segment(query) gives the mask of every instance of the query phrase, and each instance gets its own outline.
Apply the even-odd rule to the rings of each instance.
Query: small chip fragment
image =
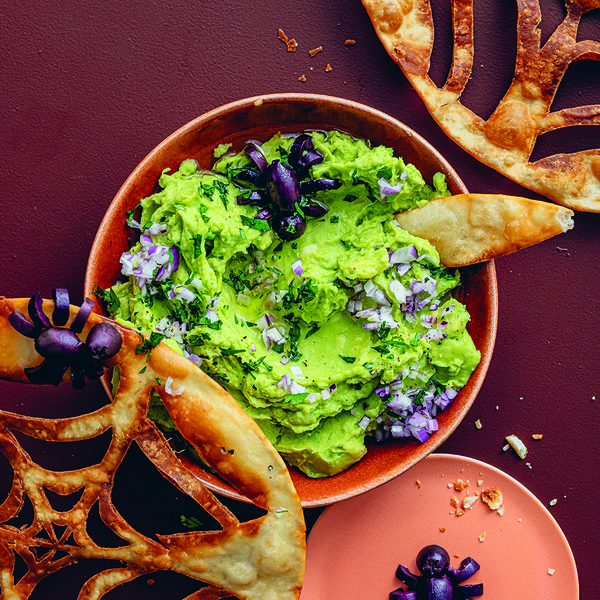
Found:
[[[487,535],[487,533],[488,532],[484,531],[478,536],[478,540],[481,542],[482,542],[486,539]]]
[[[468,481],[466,482],[461,479],[457,479],[454,483],[453,486],[456,491],[462,491],[469,487],[469,483]]]
[[[527,456],[528,450],[524,443],[515,435],[510,435],[506,437],[506,440],[509,444],[515,451],[522,460]]]
[[[313,49],[309,51],[310,56],[312,57],[323,50],[322,46],[320,46],[318,47]]]
[[[330,72],[332,69],[331,65],[328,63],[326,66],[325,70],[326,72]]]
[[[549,502],[550,507],[551,506],[552,506],[556,505],[557,501],[557,499],[554,499]]]
[[[503,503],[503,499],[502,494],[497,488],[488,488],[483,490],[481,494],[481,500],[486,504],[493,510],[497,510],[501,507]]]
[[[352,39],[348,39],[344,42],[346,46],[351,45],[355,45],[356,43],[356,41]]]
[[[298,80],[302,82],[306,82],[306,78],[305,75],[303,75],[299,77]]]
[[[543,436],[543,434],[532,434],[532,439],[537,440],[541,440]]]
[[[440,527],[439,530],[440,532],[444,533],[446,530],[446,528],[444,527]]]
[[[292,38],[293,39],[288,40],[287,44],[287,48],[288,52],[295,52],[297,48],[297,44],[296,40]]]
[[[422,486],[422,482],[418,479],[417,478],[416,483],[417,487],[420,489]]]
[[[475,422],[475,426],[477,429],[481,429],[482,428],[482,424],[480,420],[478,418]]]
[[[463,509],[471,509],[473,505],[476,501],[479,498],[476,496],[467,496],[462,500],[461,505]]]
[[[286,34],[284,33],[282,29],[279,29],[278,32],[278,38],[286,44],[288,43],[288,38]]]
[[[548,575],[553,575],[555,572],[555,570],[551,568],[547,568],[549,569],[547,571]]]

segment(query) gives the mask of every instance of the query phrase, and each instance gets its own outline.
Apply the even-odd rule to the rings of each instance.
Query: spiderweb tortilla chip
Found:
[[[6,500],[0,506],[0,586],[3,598],[27,599],[42,578],[83,559],[100,558],[119,560],[124,566],[103,571],[87,580],[78,600],[98,599],[113,588],[139,576],[161,570],[171,570],[210,584],[187,598],[213,600],[234,595],[241,599],[292,600],[299,597],[304,571],[305,531],[302,509],[285,464],[258,427],[222,388],[193,364],[161,343],[147,353],[135,354],[142,337],[137,332],[114,323],[122,337],[122,348],[109,364],[120,366],[120,382],[113,401],[96,411],[72,418],[52,419],[29,417],[0,410],[0,447],[14,470],[13,486]],[[136,443],[165,478],[198,503],[221,525],[221,530],[177,533],[149,538],[133,528],[114,508],[111,498],[115,472],[132,443]],[[147,416],[151,390],[158,392],[184,437],[194,444],[203,460],[251,501],[267,511],[265,515],[242,523],[195,477],[184,468],[164,438]],[[35,464],[14,435],[17,431],[42,441],[67,442],[92,438],[112,429],[112,441],[103,459],[97,464],[70,471],[57,472]],[[24,369],[41,363],[32,340],[18,333],[7,321],[13,311],[27,312],[26,299],[10,300],[0,297],[0,379],[27,382]],[[98,502],[101,519],[124,543],[118,547],[102,547],[95,543],[86,529],[90,509]],[[80,501],[68,512],[54,509],[46,490],[63,495],[83,490]],[[21,529],[6,523],[22,510],[26,496],[33,506],[33,521]],[[15,554],[24,561],[28,571],[17,583],[14,579]],[[93,325],[108,319],[92,313],[80,338],[84,340]],[[53,302],[44,300],[44,314],[51,315]],[[72,307],[69,324],[78,310]]]
[[[429,0],[363,0],[375,29],[386,50],[398,64],[444,132],[474,157],[520,184],[570,208],[583,211],[600,212],[600,149],[592,149],[569,154],[557,154],[529,163],[537,137],[543,133],[575,125],[600,125],[600,105],[588,105],[551,112],[551,105],[558,87],[569,65],[574,61],[582,59],[600,60],[600,42],[588,40],[577,41],[577,30],[582,14],[600,6],[600,0],[566,0],[566,17],[541,48],[540,35],[541,9],[537,0],[518,0],[517,55],[514,79],[505,95],[489,118],[485,121],[460,103],[460,97],[471,75],[474,52],[472,0],[452,0],[454,43],[451,70],[443,87],[438,87],[428,75],[434,40],[434,24]]]
[[[412,234],[429,240],[438,251],[442,262],[446,266],[463,266],[499,257],[538,243],[573,227],[573,211],[554,204],[514,196],[475,194],[462,194],[433,200],[422,206],[399,214],[395,217],[400,226]]]

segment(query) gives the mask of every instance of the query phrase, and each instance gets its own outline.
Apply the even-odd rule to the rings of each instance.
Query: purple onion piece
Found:
[[[68,365],[57,364],[52,362],[52,370],[46,381],[51,385],[58,386],[62,382],[64,375],[68,368]]]
[[[83,347],[83,343],[74,332],[68,329],[49,328],[42,331],[37,337],[35,341],[35,349],[40,355],[53,361],[58,364],[69,364],[79,353]]]
[[[266,186],[272,202],[275,207],[281,211],[288,211],[293,209],[296,203],[300,202],[300,187],[298,179],[293,169],[279,160],[275,160],[268,165],[266,172]]]
[[[458,583],[465,581],[471,577],[480,569],[480,565],[476,561],[469,556],[462,561],[459,569],[455,571],[454,575]]]
[[[315,193],[319,191],[328,190],[338,189],[342,185],[340,179],[330,178],[324,178],[320,179],[303,181],[300,183],[300,187],[301,193],[306,195]]]
[[[261,187],[263,178],[262,179],[262,174],[252,170],[245,170],[240,172],[233,176],[233,180],[240,180],[244,182],[249,183],[257,187]]]
[[[27,318],[24,314],[16,310],[8,316],[8,321],[11,326],[20,334],[30,338],[35,338],[38,328],[30,321]]]
[[[460,594],[457,598],[471,598],[483,595],[483,584],[482,583],[478,584],[463,585],[457,589],[460,590]]]
[[[53,371],[53,367],[50,361],[45,360],[38,365],[34,367],[24,369],[24,373],[31,383],[36,384],[42,383],[47,380]]]
[[[241,194],[237,196],[236,201],[236,205],[264,205],[269,203],[266,192],[260,190],[256,190],[251,192],[248,194]]]
[[[312,200],[308,204],[301,206],[302,210],[305,215],[310,217],[319,218],[325,215],[330,209],[324,204],[316,200]]]
[[[256,215],[255,219],[267,220],[273,217],[274,213],[271,209],[267,208],[264,208]]]
[[[420,578],[409,571],[410,570],[404,565],[400,564],[397,569],[395,574],[398,580],[410,587],[414,586],[418,580]]]
[[[71,331],[78,334],[82,332],[85,325],[93,309],[94,305],[94,301],[89,298],[85,298],[80,308],[72,322],[70,328]]]
[[[397,588],[399,589],[392,591],[389,595],[389,600],[418,600],[418,593],[415,591],[406,591],[401,588]]]
[[[86,341],[86,345],[92,358],[96,360],[106,360],[116,355],[119,351],[122,345],[122,339],[118,330],[111,324],[107,322],[101,322],[93,327],[89,333]]]
[[[303,153],[314,148],[312,137],[305,133],[297,136],[292,145],[288,154],[288,161],[294,168],[298,168],[298,162]]]
[[[244,149],[244,151],[249,158],[254,162],[262,174],[267,166],[267,161],[264,155],[260,149],[253,143],[248,143]]]
[[[293,240],[299,238],[306,229],[306,221],[302,216],[296,213],[290,214],[281,214],[274,218],[272,223],[272,227],[275,232],[282,240],[287,241]]]
[[[311,166],[322,163],[323,158],[322,154],[315,150],[311,150],[299,158],[298,163],[297,169],[299,173],[299,178],[304,179],[308,175],[308,171]]]
[[[68,289],[58,288],[51,291],[54,302],[54,309],[52,315],[52,320],[55,326],[62,326],[66,324],[70,315],[70,306]]]
[[[39,328],[45,328],[52,327],[50,320],[43,311],[43,300],[40,292],[38,291],[29,299],[28,308],[29,315],[33,323]]]

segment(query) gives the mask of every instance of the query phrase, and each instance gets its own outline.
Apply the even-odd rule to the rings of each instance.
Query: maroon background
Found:
[[[443,153],[472,192],[505,193],[540,198],[471,158],[443,134],[377,38],[361,1],[229,0],[211,3],[187,2],[66,0],[59,3],[0,1],[0,294],[10,297],[29,296],[39,289],[46,298],[54,287],[68,287],[74,303],[81,303],[86,263],[95,232],[114,194],[139,161],[168,134],[202,113],[231,101],[263,93],[301,91],[341,96],[383,110],[416,130]],[[553,514],[570,543],[579,569],[582,599],[596,597],[600,531],[598,501],[600,438],[597,423],[600,416],[599,285],[600,216],[577,212],[574,231],[496,261],[500,303],[498,338],[489,374],[469,415],[439,451],[475,457],[504,470],[530,489]],[[508,0],[475,3],[476,49],[473,77],[463,96],[463,103],[487,119],[510,82],[514,66],[516,3]],[[120,470],[115,504],[141,531],[172,531],[180,516],[194,510],[184,497],[168,489],[134,451]],[[106,402],[101,386],[91,384],[82,395],[67,388],[45,390],[43,403],[30,387],[1,383],[0,407],[33,414],[65,416]],[[570,66],[553,106],[557,109],[600,101],[600,64],[587,61]],[[600,146],[600,127],[581,127],[542,136],[533,157]],[[165,575],[150,587],[143,578],[108,595],[112,598],[181,598],[195,589],[194,582]],[[26,447],[43,465],[58,460],[62,468],[74,468],[102,455],[96,442],[77,450],[47,449],[28,441]],[[48,579],[34,592],[34,598],[73,597],[92,567],[79,565]],[[442,84],[449,62],[448,2],[433,1],[438,26],[432,78]],[[563,2],[543,0],[542,41],[547,38],[565,14]],[[530,449],[526,462],[501,449],[508,434],[520,435]],[[579,38],[600,39],[600,10],[584,16]],[[6,459],[0,454],[0,500],[11,486]],[[279,27],[299,42],[297,53],[288,53],[276,34]],[[320,511],[309,510],[306,518],[310,525]],[[311,58],[308,51],[320,45],[324,51]],[[533,433],[543,433],[542,441],[531,440]]]

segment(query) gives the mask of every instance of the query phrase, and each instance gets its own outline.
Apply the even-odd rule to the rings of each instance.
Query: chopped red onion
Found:
[[[388,196],[394,195],[402,190],[403,184],[399,183],[395,186],[391,184],[384,178],[380,178],[378,181],[378,187],[381,201],[384,202],[386,201]]]
[[[402,247],[398,249],[391,253],[389,260],[390,264],[408,263],[412,262],[418,258],[418,253],[416,247],[412,244]]]
[[[366,415],[364,415],[360,420],[358,424],[361,429],[366,430],[369,424],[370,424],[371,418]]]
[[[292,263],[291,267],[293,272],[299,277],[301,277],[304,272],[304,268],[303,268],[301,259],[298,259],[298,260],[293,263]]]

